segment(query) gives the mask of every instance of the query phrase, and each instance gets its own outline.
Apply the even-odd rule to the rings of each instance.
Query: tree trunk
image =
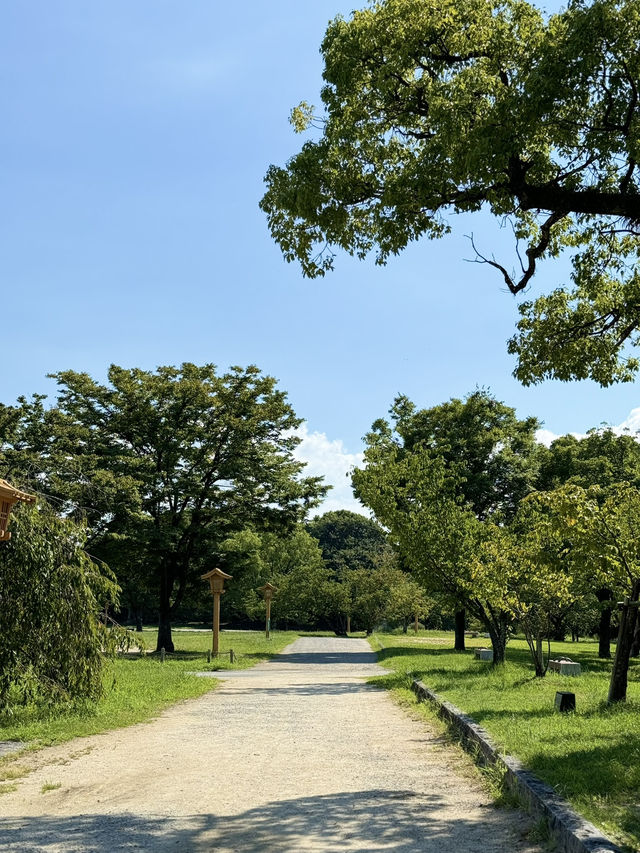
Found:
[[[138,632],[142,632],[143,628],[142,612],[142,608],[138,607],[135,611],[136,631]]]
[[[535,673],[537,677],[544,677],[546,673],[546,668],[544,664],[543,643],[543,639],[541,634],[537,634],[536,638],[535,669]]]
[[[465,608],[455,612],[455,636],[454,651],[465,651],[465,637],[466,615]]]
[[[565,617],[563,616],[551,621],[551,639],[556,642],[564,642],[566,635]]]
[[[601,609],[598,632],[599,640],[598,658],[605,659],[611,658],[610,639],[612,611],[611,607],[605,607]],[[611,600],[612,591],[606,588],[601,588],[596,591],[596,597],[600,603]]]
[[[490,635],[493,651],[493,666],[504,664],[505,659],[507,636],[507,624],[501,622],[497,624],[491,623],[486,625]]]
[[[174,647],[171,631],[171,594],[173,586],[173,582],[169,577],[169,573],[167,567],[162,567],[161,571],[160,592],[159,623],[156,651],[158,652],[163,648],[168,652],[174,652]]]
[[[610,684],[608,699],[609,704],[626,700],[629,661],[638,613],[638,607],[632,604],[637,601],[640,590],[640,584],[636,581],[633,588],[631,600],[627,599],[621,609],[619,631]]]
[[[543,644],[543,639],[542,635],[537,629],[532,627],[525,617],[520,622],[521,626],[524,631],[525,637],[534,665],[535,676],[540,678],[546,675],[547,668],[544,663]]]
[[[341,637],[348,637],[347,628],[347,618],[345,614],[336,614],[332,620],[332,627],[336,636]]]

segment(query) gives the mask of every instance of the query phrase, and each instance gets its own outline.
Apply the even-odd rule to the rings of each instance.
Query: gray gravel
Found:
[[[18,791],[0,796],[0,850],[5,851],[50,851],[54,853],[96,853],[106,851],[202,851],[260,853],[267,851],[395,851],[399,853],[534,853],[538,848],[524,840],[527,821],[519,813],[495,809],[464,755],[396,706],[386,693],[365,684],[364,679],[380,672],[365,640],[302,637],[274,660],[245,671],[227,672],[219,690],[173,707],[154,721],[30,754],[33,771],[19,783]],[[56,790],[40,793],[44,783],[61,784]]]

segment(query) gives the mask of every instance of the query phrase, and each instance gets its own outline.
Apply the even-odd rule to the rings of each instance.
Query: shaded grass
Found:
[[[378,650],[379,662],[394,673],[376,680],[380,685],[395,690],[406,689],[412,679],[416,677],[470,715],[488,730],[503,751],[517,756],[532,770],[571,802],[576,809],[618,841],[636,849],[640,848],[640,665],[635,661],[630,669],[628,703],[607,707],[606,702],[611,662],[597,659],[597,643],[553,643],[552,656],[568,656],[582,664],[583,675],[577,678],[548,673],[544,679],[535,679],[527,647],[523,640],[512,640],[507,647],[507,661],[504,667],[495,668],[473,659],[473,652],[458,653],[444,647],[415,642],[409,637],[377,635],[372,643]],[[570,714],[559,714],[554,708],[555,694],[559,689],[576,693],[577,711]],[[487,644],[486,639],[468,640],[470,648]]]
[[[174,634],[176,653],[167,655],[163,663],[156,654],[123,656],[107,666],[104,674],[105,694],[96,704],[85,707],[51,711],[37,706],[21,706],[12,709],[12,713],[0,716],[0,740],[16,740],[39,746],[63,742],[76,737],[95,734],[147,720],[175,702],[199,696],[216,687],[219,682],[211,678],[199,678],[192,672],[233,668],[246,668],[274,655],[299,635],[292,632],[274,632],[269,642],[260,632],[222,632],[220,640],[221,652],[232,648],[240,657],[232,667],[228,657],[206,662],[206,651],[211,645],[211,632],[179,631]],[[142,632],[147,649],[155,647],[155,631]],[[1,764],[12,760],[14,756],[7,756]]]

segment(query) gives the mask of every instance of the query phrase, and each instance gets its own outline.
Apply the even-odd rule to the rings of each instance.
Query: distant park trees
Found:
[[[330,628],[339,636],[346,636],[350,628],[370,633],[381,623],[406,626],[410,620],[428,615],[433,606],[421,584],[399,566],[397,556],[389,544],[386,532],[374,521],[357,513],[339,509],[317,516],[305,525],[298,525],[289,535],[243,530],[222,543],[221,563],[234,579],[225,596],[224,607],[228,617],[256,619],[263,614],[264,606],[257,587],[268,581],[278,588],[272,607],[273,622],[311,628],[316,627]]]

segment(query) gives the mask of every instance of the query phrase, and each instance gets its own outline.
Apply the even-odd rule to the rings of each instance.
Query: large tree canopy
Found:
[[[379,264],[420,237],[438,237],[449,230],[448,214],[488,209],[497,217],[510,217],[519,244],[520,269],[514,273],[479,246],[477,258],[495,266],[513,294],[524,292],[541,260],[572,250],[572,284],[522,304],[519,330],[508,346],[520,357],[515,374],[526,384],[552,376],[562,379],[591,377],[603,384],[632,378],[640,362],[628,356],[627,344],[636,342],[640,319],[640,181],[636,163],[640,157],[640,7],[635,0],[570,0],[566,10],[548,18],[525,0],[379,0],[346,19],[331,21],[321,47],[325,63],[321,114],[305,102],[293,111],[292,122],[298,131],[319,123],[323,133],[317,141],[308,141],[283,169],[272,165],[266,176],[267,190],[261,205],[287,261],[298,260],[311,278],[332,269],[335,246],[361,258],[374,250]]]
[[[256,366],[231,368],[226,374],[218,374],[214,366],[185,363],[180,367],[159,367],[155,372],[111,366],[107,386],[95,381],[88,374],[66,371],[56,375],[60,389],[56,407],[45,410],[40,399],[0,411],[0,463],[7,469],[23,469],[23,479],[85,517],[92,531],[91,550],[108,561],[127,589],[131,567],[134,588],[155,587],[159,594],[158,648],[173,649],[170,621],[190,584],[200,582],[198,573],[215,565],[224,540],[248,526],[260,531],[290,530],[326,492],[318,477],[301,477],[304,464],[294,459],[292,451],[299,442],[293,430],[301,423],[273,378],[262,374]]]
[[[561,436],[554,440],[549,448],[540,450],[541,463],[537,479],[537,488],[544,491],[549,491],[568,483],[586,488],[593,486],[607,487],[617,483],[630,483],[636,487],[640,486],[640,444],[632,434],[617,435],[609,428],[598,430],[592,430],[586,437],[579,439],[572,435]]]
[[[498,514],[502,520],[509,519],[515,514],[520,500],[534,488],[540,449],[534,438],[539,423],[535,417],[518,420],[514,409],[497,400],[484,390],[476,390],[463,400],[455,398],[428,409],[419,409],[404,395],[397,396],[390,410],[391,424],[382,419],[377,420],[365,440],[372,446],[393,442],[400,455],[427,453],[437,456],[455,477],[459,496],[481,520]]]
[[[383,555],[388,547],[386,533],[375,521],[360,514],[345,510],[329,511],[311,520],[307,525],[308,532],[318,541],[326,568],[332,574],[340,578],[349,570],[362,569],[371,570],[378,566]]]

